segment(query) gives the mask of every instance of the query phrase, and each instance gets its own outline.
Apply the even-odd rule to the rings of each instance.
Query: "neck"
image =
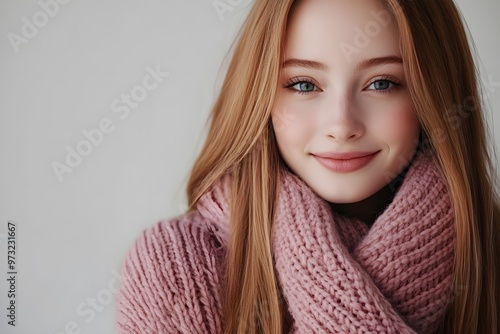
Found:
[[[361,201],[353,203],[330,203],[331,209],[337,213],[352,218],[358,219],[371,227],[377,218],[387,207],[391,203],[403,180],[409,168],[409,165],[404,171],[384,187],[373,195]]]

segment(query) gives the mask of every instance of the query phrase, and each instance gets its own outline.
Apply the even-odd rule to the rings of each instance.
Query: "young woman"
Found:
[[[209,135],[192,171],[187,190],[189,209],[186,214],[157,224],[143,232],[128,255],[122,271],[122,285],[117,297],[118,327],[121,333],[499,333],[500,221],[499,202],[475,68],[461,18],[453,1],[354,0],[256,1],[240,34],[221,92],[212,112]]]

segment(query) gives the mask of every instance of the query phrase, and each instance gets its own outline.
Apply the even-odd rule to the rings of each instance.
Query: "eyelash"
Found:
[[[316,90],[311,91],[309,92],[305,92],[294,89],[293,86],[294,86],[300,83],[307,83],[312,84],[317,89],[317,85],[310,79],[306,78],[295,77],[288,80],[283,87],[291,90],[295,93],[297,93],[301,95],[306,95],[316,91]]]
[[[306,78],[295,77],[288,80],[283,86],[283,87],[291,90],[295,93],[302,95],[306,95],[314,92],[318,90],[316,90],[305,92],[294,89],[293,86],[294,86],[300,83],[307,83],[312,84],[316,89],[317,85],[310,79]],[[387,94],[400,87],[401,87],[401,83],[397,80],[392,77],[384,76],[372,81],[368,86],[368,87],[377,82],[382,81],[386,81],[393,85],[391,88],[384,90],[373,90],[377,92],[377,94]]]
[[[401,87],[402,86],[401,82],[396,79],[392,77],[387,76],[383,76],[383,77],[378,78],[370,83],[368,86],[370,86],[376,82],[382,81],[386,81],[393,85],[389,89],[383,90],[373,90],[375,91],[379,94],[388,94],[392,92],[392,91]]]

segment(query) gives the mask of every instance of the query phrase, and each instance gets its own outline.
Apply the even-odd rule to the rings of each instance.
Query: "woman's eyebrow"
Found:
[[[328,71],[328,66],[320,62],[315,61],[311,60],[307,60],[301,59],[292,58],[283,62],[282,67],[282,68],[293,67],[300,67],[318,70],[324,71]]]
[[[370,67],[389,64],[403,64],[402,58],[398,56],[383,56],[385,57],[380,57],[368,59],[362,61],[357,64],[356,69],[358,71],[360,71]]]
[[[388,64],[402,64],[402,58],[398,56],[386,56],[382,57],[378,57],[364,60],[358,63],[356,67],[356,71],[360,71],[369,67]],[[318,70],[323,71],[328,71],[328,66],[325,64],[317,61],[301,59],[294,58],[290,58],[282,63],[282,68],[295,67],[300,67]]]

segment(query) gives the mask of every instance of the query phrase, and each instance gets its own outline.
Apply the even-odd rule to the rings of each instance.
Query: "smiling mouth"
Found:
[[[364,167],[370,163],[377,155],[380,151],[375,152],[357,152],[339,153],[335,153],[313,154],[314,158],[322,165],[331,171],[344,173],[353,172],[358,170]]]

